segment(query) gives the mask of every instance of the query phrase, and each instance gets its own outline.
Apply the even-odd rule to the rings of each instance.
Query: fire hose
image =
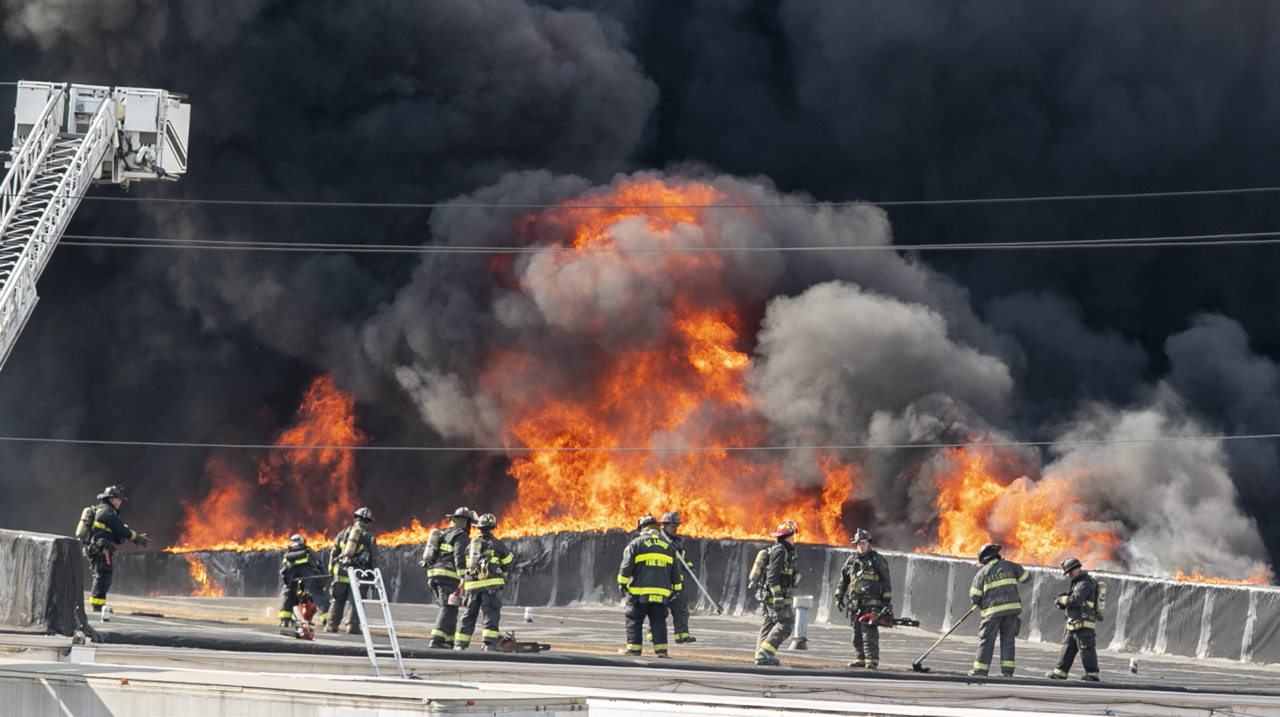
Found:
[[[723,610],[711,595],[703,583],[698,578],[691,568],[681,555],[676,555],[677,559],[687,573],[713,607],[717,615],[723,614]]]

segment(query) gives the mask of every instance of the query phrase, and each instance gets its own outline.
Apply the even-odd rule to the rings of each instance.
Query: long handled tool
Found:
[[[686,561],[681,556],[677,555],[677,558],[688,575],[694,582],[714,608],[717,615],[724,613],[723,609],[718,605],[705,586],[698,578]]]
[[[931,646],[911,665],[914,672],[926,673],[931,670],[923,666],[922,662],[934,649],[963,623],[967,617],[977,609],[978,605],[975,605],[959,620]]]

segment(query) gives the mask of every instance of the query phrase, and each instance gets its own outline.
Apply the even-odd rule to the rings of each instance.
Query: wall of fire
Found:
[[[1206,584],[1099,573],[1109,587],[1109,613],[1099,627],[1099,646],[1129,654],[1166,654],[1280,664],[1280,588]],[[606,532],[563,533],[510,540],[517,557],[504,600],[511,606],[559,606],[614,603],[618,562],[629,535],[619,529]],[[126,552],[118,555],[114,593],[142,595],[187,595],[215,586],[226,596],[264,597],[277,595],[281,551],[216,551],[188,555],[163,552]],[[940,633],[953,625],[969,609],[968,588],[977,568],[972,561],[922,554],[883,551],[889,562],[894,585],[896,615],[920,619],[922,628]],[[750,564],[763,542],[687,538],[687,553],[692,565],[724,610],[736,614],[750,613],[757,606],[745,587]],[[1033,576],[1023,590],[1023,636],[1034,641],[1058,642],[1063,626],[1063,615],[1052,603],[1068,584],[1057,569],[1031,568]],[[802,544],[798,549],[803,578],[797,594],[814,594],[816,605],[812,619],[823,623],[845,619],[834,611],[832,592],[849,549]],[[379,561],[395,602],[431,602],[423,570],[417,563],[422,546],[410,545],[379,549]],[[208,571],[203,586],[193,578],[193,559]],[[710,610],[710,603],[699,595],[696,610]]]

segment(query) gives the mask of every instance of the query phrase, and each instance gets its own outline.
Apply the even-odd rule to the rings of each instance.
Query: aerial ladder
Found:
[[[176,180],[186,172],[190,108],[183,96],[156,89],[23,81],[18,83],[12,150],[5,165],[8,171],[0,187],[0,369],[4,365],[37,302],[36,283],[86,191],[93,184],[114,184],[127,188],[132,181]]]

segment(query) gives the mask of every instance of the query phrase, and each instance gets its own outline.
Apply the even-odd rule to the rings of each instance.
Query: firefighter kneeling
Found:
[[[496,526],[496,516],[486,513],[479,518],[477,526],[482,533],[469,543],[466,561],[466,570],[463,583],[465,610],[454,638],[454,650],[465,650],[470,644],[478,616],[483,616],[482,638],[484,651],[498,651],[499,625],[503,603],[500,594],[505,585],[505,571],[513,560],[513,554],[502,542],[493,536],[493,531]]]
[[[284,553],[280,575],[282,582],[282,602],[278,614],[280,628],[291,628],[294,623],[294,607],[309,598],[315,605],[318,615],[316,622],[323,623],[328,617],[329,599],[325,585],[329,579],[316,553],[307,546],[305,539],[302,535],[296,534],[290,538],[290,548]]]
[[[630,542],[624,551],[617,579],[621,593],[625,598],[626,635],[627,643],[618,653],[637,656],[641,654],[645,620],[648,619],[655,655],[660,658],[668,658],[667,630],[668,602],[682,589],[680,571],[676,563],[676,555],[672,544],[659,529],[658,521],[651,515],[645,515],[636,522],[640,534]]]

